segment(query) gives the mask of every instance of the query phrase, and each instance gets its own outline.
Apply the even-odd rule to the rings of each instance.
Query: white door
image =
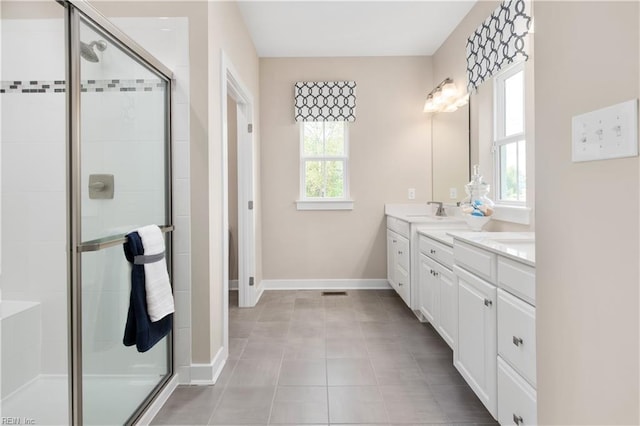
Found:
[[[254,173],[254,153],[252,131],[252,126],[247,117],[248,104],[238,103],[237,125],[238,143],[238,223],[239,233],[238,240],[239,244],[238,255],[238,273],[239,307],[251,307],[256,304],[255,259],[255,238]]]
[[[395,266],[396,264],[396,248],[397,240],[395,236],[391,230],[387,230],[387,279],[390,285],[394,288],[396,288]]]
[[[420,304],[420,311],[436,330],[437,329],[439,320],[439,314],[437,311],[438,306],[439,286],[438,279],[435,275],[436,271],[435,262],[424,254],[420,254],[419,271],[419,284],[418,288]]]
[[[454,351],[454,365],[489,411],[495,418],[497,414],[497,392],[496,377],[497,371],[496,288],[485,281],[456,266],[454,270],[458,283],[458,337]]]

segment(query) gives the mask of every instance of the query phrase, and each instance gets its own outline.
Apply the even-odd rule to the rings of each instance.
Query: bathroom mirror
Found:
[[[469,161],[470,156],[469,119],[469,106],[468,104],[453,112],[447,112],[435,113],[431,115],[432,125],[432,164],[433,200],[441,201],[448,204],[454,204],[465,198],[464,185],[468,183],[470,166]]]

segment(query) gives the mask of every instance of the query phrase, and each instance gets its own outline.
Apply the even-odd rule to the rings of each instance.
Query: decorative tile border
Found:
[[[137,79],[112,79],[110,80],[84,80],[81,84],[81,92],[140,92],[165,91],[165,83],[157,79],[153,80]],[[42,81],[32,80],[30,81],[4,81],[0,82],[0,94],[11,93],[66,93],[66,81],[62,80],[52,80]]]

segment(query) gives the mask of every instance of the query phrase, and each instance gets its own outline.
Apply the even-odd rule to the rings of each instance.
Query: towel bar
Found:
[[[93,240],[81,243],[78,247],[78,252],[89,252],[98,251],[107,248],[122,244],[126,242],[126,234],[119,234],[111,236]],[[159,227],[163,233],[171,232],[175,229],[173,225],[161,225]]]

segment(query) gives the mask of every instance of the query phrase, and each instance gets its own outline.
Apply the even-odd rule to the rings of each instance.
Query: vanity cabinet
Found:
[[[419,280],[420,272],[419,244],[418,229],[441,230],[439,231],[460,229],[464,222],[461,218],[453,217],[438,217],[426,215],[404,215],[402,219],[387,213],[387,279],[391,287],[395,289],[406,304],[418,315],[420,300]],[[449,263],[452,263],[452,249],[449,248]]]
[[[502,424],[533,425],[537,423],[536,407],[535,270],[533,259],[533,242],[529,253],[522,252],[522,261],[515,254],[519,251],[492,241],[489,232],[486,237],[479,233],[475,238],[469,234],[454,237],[454,273],[457,284],[458,300],[458,335],[454,350],[454,365],[492,415]]]
[[[399,295],[405,303],[410,304],[410,288],[409,281],[410,277],[409,272],[410,258],[410,246],[408,238],[388,228],[387,233],[387,278],[389,283]]]
[[[457,334],[457,287],[452,270],[453,266],[453,246],[436,239],[427,233],[419,235],[419,246],[420,250],[419,261],[419,278],[420,312],[425,319],[430,322],[446,343],[453,349]]]

